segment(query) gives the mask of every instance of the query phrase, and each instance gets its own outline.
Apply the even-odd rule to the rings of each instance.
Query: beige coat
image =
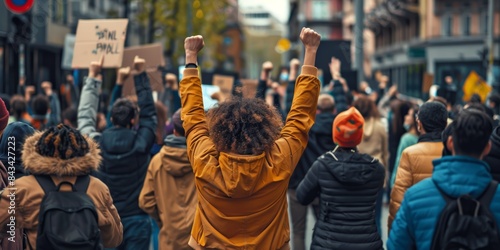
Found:
[[[379,160],[382,165],[387,169],[388,167],[389,156],[388,143],[388,136],[384,124],[378,119],[370,118],[365,120],[365,123],[363,129],[363,135],[362,142],[358,145],[358,149],[360,153],[364,153],[369,155]]]
[[[184,142],[184,147],[177,147],[168,145],[164,145],[158,154],[151,160],[142,190],[139,197],[139,206],[154,219],[158,222],[160,228],[159,241],[159,250],[172,250],[191,249],[188,245],[196,207],[198,202],[192,168],[188,158],[185,146],[185,139],[182,138]]]
[[[396,216],[396,214],[403,200],[406,190],[417,183],[426,178],[431,177],[433,170],[433,166],[432,161],[442,157],[443,146],[443,142],[421,142],[407,148],[403,151],[397,172],[394,186],[391,193],[390,208],[388,222],[388,227],[390,232],[392,223]]]
[[[66,160],[43,156],[36,152],[35,146],[42,134],[39,132],[26,139],[23,150],[22,159],[26,170],[32,174],[50,175],[56,185],[64,181],[70,182],[74,184],[77,176],[88,174],[93,170],[97,170],[101,160],[100,152],[96,143],[92,139],[86,138],[90,148],[90,152],[84,156]],[[36,242],[39,211],[44,192],[33,175],[29,175],[16,180],[15,185],[15,197],[16,227],[25,229],[31,246],[36,250]],[[98,221],[101,233],[101,238],[105,247],[116,247],[122,242],[123,230],[120,218],[115,207],[107,186],[97,178],[91,177],[88,189],[87,194],[94,203],[98,216]],[[9,207],[10,199],[9,195],[12,191],[5,189],[0,196],[0,227],[3,228],[10,222],[10,215],[6,212],[5,208]],[[62,185],[62,191],[69,191],[70,187],[67,185]]]

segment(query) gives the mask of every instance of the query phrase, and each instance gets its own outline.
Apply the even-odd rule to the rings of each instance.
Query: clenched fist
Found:
[[[198,36],[194,36],[188,37],[185,39],[184,46],[186,54],[190,54],[189,53],[193,54],[197,54],[204,46],[204,41],[202,36],[200,35],[196,35]]]
[[[273,69],[273,65],[272,62],[268,61],[264,62],[262,66],[262,70],[269,72],[270,71]]]
[[[300,34],[300,38],[306,49],[313,50],[317,50],[317,49],[319,46],[321,37],[318,33],[313,30],[309,28],[303,28]]]
[[[99,61],[94,61],[90,63],[89,70],[89,76],[90,78],[94,78],[98,77],[102,69],[102,66],[104,62],[104,55],[102,55]]]
[[[123,67],[118,70],[117,79],[117,85],[122,85],[129,76],[130,74],[130,67]]]
[[[134,70],[135,70],[137,74],[139,74],[145,71],[145,59],[138,57],[140,56],[135,56],[134,61],[134,66],[133,64]]]

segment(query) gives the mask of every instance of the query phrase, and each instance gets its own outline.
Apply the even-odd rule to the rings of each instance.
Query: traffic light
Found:
[[[32,31],[31,24],[28,18],[24,15],[14,15],[11,19],[12,23],[13,23],[16,30],[14,34],[14,42],[18,44],[23,44],[30,43],[32,38]]]

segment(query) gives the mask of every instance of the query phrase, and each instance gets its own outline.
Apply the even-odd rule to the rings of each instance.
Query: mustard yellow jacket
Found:
[[[189,245],[196,249],[289,249],[290,234],[287,209],[287,190],[289,179],[307,144],[309,131],[314,122],[320,86],[316,67],[302,66],[302,73],[297,79],[293,104],[285,125],[271,150],[258,155],[239,155],[217,151],[209,135],[203,104],[201,85],[197,69],[186,69],[180,85],[183,126],[186,132],[188,156],[192,164],[199,201],[196,211]]]

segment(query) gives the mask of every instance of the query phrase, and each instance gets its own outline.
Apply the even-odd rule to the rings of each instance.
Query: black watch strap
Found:
[[[193,63],[189,63],[185,65],[185,68],[196,68],[199,66],[197,64]]]

